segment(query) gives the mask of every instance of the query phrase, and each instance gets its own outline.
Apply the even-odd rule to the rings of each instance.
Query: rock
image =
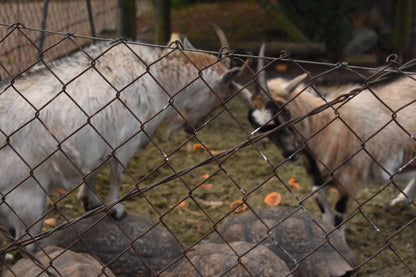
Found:
[[[181,248],[179,244],[170,233],[152,220],[146,216],[128,213],[126,217],[119,221],[116,221],[109,216],[102,213],[91,217],[86,218],[63,230],[55,233],[41,241],[41,245],[54,245],[65,248],[70,247],[70,249],[77,252],[88,253],[98,258],[111,269],[114,274],[121,277],[128,276],[152,276],[164,268],[181,255]],[[77,238],[81,235],[81,239]]]
[[[238,242],[232,242],[229,247],[226,243],[204,243],[192,250],[187,255],[189,259],[182,258],[173,269],[166,273],[162,273],[161,277],[172,277],[177,276],[186,277],[201,276],[208,277],[221,276],[234,277],[257,276],[268,277],[291,276],[285,263],[271,251],[262,245],[256,245],[240,241]]]
[[[49,246],[44,249],[47,255],[42,251],[37,252],[35,256],[41,263],[44,269],[56,276],[69,276],[74,277],[97,276],[101,276],[116,277],[111,271],[91,256],[84,253],[78,253],[60,248],[55,246]],[[11,270],[6,270],[2,276],[7,277],[15,276],[22,277],[31,277],[35,276],[44,277],[52,276],[54,275],[49,275],[40,267],[35,264],[34,261],[28,258],[20,259],[15,265],[11,266]]]
[[[290,270],[297,269],[292,273],[296,276],[310,276],[323,277],[342,276],[351,272],[356,259],[354,254],[343,239],[340,232],[337,230],[332,231],[334,227],[302,210],[297,210],[290,207],[277,206],[255,210],[256,215],[252,212],[248,211],[234,216],[223,224],[218,230],[222,237],[229,243],[235,241],[244,241],[255,244],[262,243],[260,244],[267,247],[283,260],[286,262]],[[214,242],[223,241],[219,236],[209,239]]]

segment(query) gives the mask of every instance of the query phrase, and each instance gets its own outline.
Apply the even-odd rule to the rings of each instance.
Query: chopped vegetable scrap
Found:
[[[55,218],[49,218],[45,219],[43,224],[46,226],[56,226],[57,222],[57,219]]]
[[[57,195],[59,195],[64,194],[68,191],[64,189],[54,189],[53,191],[52,189],[52,194]]]
[[[281,196],[279,193],[275,192],[272,192],[267,195],[266,196],[264,199],[265,204],[270,206],[274,206],[278,205],[281,201]]]
[[[233,202],[232,202],[230,206],[232,210],[233,208],[235,213],[239,213],[244,212],[247,208],[246,204],[242,201],[235,201]]]
[[[187,203],[185,200],[181,202],[175,207],[184,207]]]
[[[330,188],[329,191],[334,194],[338,195],[339,194],[339,190],[335,188]]]
[[[289,179],[288,183],[290,187],[296,189],[300,188],[300,186],[296,180],[295,180],[293,177]]]
[[[212,184],[208,183],[204,184],[206,183],[202,184],[201,183],[200,187],[207,190],[211,190],[212,188]]]
[[[275,69],[279,72],[285,72],[289,69],[288,68],[287,64],[277,64],[275,67]]]
[[[209,146],[205,144],[195,143],[197,144],[193,144],[192,149],[195,150],[209,150],[209,152],[207,151],[205,151],[206,154],[210,154],[215,155],[219,154],[225,151],[226,150],[211,150]]]
[[[175,206],[170,206],[170,208],[175,208],[173,209],[177,208],[181,208],[185,206],[186,206],[187,202],[185,200],[183,201],[182,201],[178,204]]]
[[[199,143],[195,143],[197,144],[193,144],[193,150],[202,150],[209,149],[209,146],[204,144],[205,145],[203,145]]]
[[[225,150],[210,150],[210,153],[213,155],[215,155],[225,152]]]

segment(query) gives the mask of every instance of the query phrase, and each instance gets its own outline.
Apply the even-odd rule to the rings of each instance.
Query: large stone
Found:
[[[31,277],[36,276],[43,277],[54,276],[69,276],[74,277],[97,276],[102,276],[115,277],[111,270],[107,268],[98,261],[89,255],[84,253],[78,253],[55,246],[48,246],[42,251],[37,252],[35,255],[36,259],[41,263],[37,265],[32,259],[27,258],[19,260],[16,264],[12,266],[10,270],[6,269],[3,275],[5,277],[10,277],[14,276],[23,277]],[[50,276],[47,272],[54,274]]]

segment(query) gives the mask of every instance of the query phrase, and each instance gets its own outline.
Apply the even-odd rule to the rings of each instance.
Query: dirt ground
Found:
[[[312,183],[301,162],[286,162],[275,147],[267,138],[258,143],[238,150],[224,161],[211,163],[196,169],[178,179],[160,185],[131,200],[124,202],[127,211],[147,215],[157,221],[161,221],[179,240],[186,248],[204,239],[214,225],[233,215],[230,205],[245,196],[248,204],[253,209],[265,206],[264,197],[273,191],[282,195],[280,205],[296,207],[301,205],[312,214],[321,216],[311,193]],[[353,216],[346,226],[346,237],[348,243],[358,257],[357,276],[413,276],[416,271],[416,246],[414,242],[415,232],[413,223],[416,217],[416,208],[405,205],[389,207],[390,200],[398,194],[397,190],[391,186],[380,191],[384,184],[371,184],[362,188],[357,197],[361,205],[355,205],[352,212]],[[245,140],[253,130],[247,119],[247,109],[237,97],[228,102],[225,109],[221,107],[211,113],[212,120],[194,138],[182,131],[169,141],[166,132],[166,124],[160,127],[147,147],[133,158],[128,165],[124,180],[121,196],[126,194],[138,187],[143,188],[160,180],[164,177],[195,164],[210,157],[209,153],[197,146],[202,142],[212,154],[235,147]],[[57,208],[68,218],[73,218],[84,212],[74,193],[58,203]],[[103,196],[107,194],[109,168],[100,171],[97,181],[99,195]],[[291,62],[285,71],[285,75],[295,75],[300,69]],[[47,217],[57,219],[60,223],[65,219],[53,210]],[[330,67],[309,67],[316,73],[327,71]],[[298,182],[299,188],[290,187],[288,180],[293,177]],[[269,76],[280,75],[274,64],[269,71]],[[330,191],[329,198],[333,201],[336,196],[336,191]],[[148,30],[140,24],[143,32]],[[61,195],[55,193],[56,200]],[[352,77],[358,76],[352,72]],[[334,77],[340,72],[335,72]]]
[[[319,211],[314,200],[310,195],[311,181],[300,162],[288,162],[281,164],[283,159],[274,145],[267,140],[239,150],[223,163],[219,164],[215,162],[197,169],[177,180],[163,184],[126,203],[126,209],[130,212],[148,215],[155,220],[161,220],[187,248],[205,237],[215,223],[220,222],[225,215],[230,216],[232,202],[240,200],[243,195],[242,191],[246,192],[248,205],[253,209],[265,206],[264,197],[271,192],[278,192],[282,197],[280,205],[296,207],[301,204],[314,215],[319,216]],[[357,256],[359,267],[358,272],[360,276],[412,276],[402,260],[414,271],[416,266],[414,236],[414,224],[401,228],[416,218],[416,208],[404,205],[390,208],[388,203],[397,193],[391,186],[379,193],[381,184],[371,184],[360,191],[358,199],[363,204],[360,210],[354,207],[357,213],[347,225],[346,231],[347,241]],[[227,110],[200,131],[197,137],[184,144],[189,137],[182,131],[172,140],[168,140],[163,125],[154,137],[154,141],[157,147],[151,143],[129,163],[128,170],[124,182],[122,194],[127,193],[137,185],[142,188],[176,171],[193,165],[209,157],[206,151],[195,148],[195,144],[202,142],[213,152],[232,148],[244,141],[252,130],[246,119],[247,109],[238,99],[234,99],[227,106]],[[63,202],[60,209],[70,218],[83,212],[76,199]],[[108,170],[104,170],[99,176],[98,183],[108,183]],[[289,187],[288,182],[291,177],[295,178],[300,185],[298,189]],[[335,199],[335,192],[330,192],[329,198]],[[167,163],[163,152],[169,156]],[[377,196],[366,203],[373,194]],[[391,240],[385,241],[388,236],[392,236]],[[107,191],[99,191],[102,196]],[[276,176],[272,177],[276,168]],[[206,181],[207,173],[210,177]]]
[[[240,200],[245,192],[250,208],[265,207],[264,197],[271,192],[277,192],[283,196],[279,205],[296,207],[301,205],[316,216],[321,215],[312,196],[310,196],[311,180],[307,175],[301,162],[285,162],[273,144],[266,139],[259,143],[240,149],[222,163],[214,162],[194,170],[178,179],[158,186],[131,200],[124,203],[127,211],[147,215],[157,221],[161,221],[182,243],[184,247],[189,247],[204,239],[214,225],[233,215],[230,206],[232,202]],[[354,207],[355,216],[347,224],[346,233],[347,241],[358,258],[358,276],[411,276],[416,267],[416,250],[414,240],[414,224],[401,228],[416,218],[416,208],[404,205],[390,208],[388,203],[397,193],[391,186],[380,192],[381,184],[372,184],[362,188],[357,198],[362,204],[361,208]],[[154,140],[129,163],[121,195],[127,194],[137,186],[141,188],[154,183],[166,176],[195,164],[209,157],[207,151],[200,149],[196,145],[203,142],[212,153],[232,148],[244,141],[252,130],[247,120],[247,109],[237,97],[226,104],[227,109],[218,109],[211,114],[221,113],[199,132],[197,136],[185,142],[191,137],[181,130],[172,141],[167,138],[165,124],[154,136]],[[74,193],[57,204],[59,211],[68,218],[73,218],[84,212]],[[107,194],[108,168],[100,172],[98,179],[98,193],[102,196]],[[46,218],[57,218],[59,223],[64,221],[63,217],[53,210]],[[301,187],[293,189],[288,182],[291,177],[295,178]],[[335,200],[335,192],[329,192],[329,198]],[[376,196],[367,202],[372,195]],[[55,194],[57,200],[60,194]]]

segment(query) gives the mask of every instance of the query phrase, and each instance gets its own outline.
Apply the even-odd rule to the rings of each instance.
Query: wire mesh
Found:
[[[1,75],[8,78],[1,83],[0,154],[2,158],[0,190],[1,237],[0,262],[4,276],[36,276],[42,273],[59,276],[228,276],[341,276],[348,273],[354,276],[415,275],[415,246],[412,242],[415,217],[413,190],[405,191],[409,205],[399,204],[390,206],[390,201],[404,190],[402,177],[411,176],[415,156],[413,130],[406,117],[415,102],[412,92],[393,101],[380,97],[380,89],[405,81],[404,90],[393,88],[389,98],[414,89],[413,62],[400,66],[392,55],[380,69],[290,59],[289,53],[283,52],[280,57],[263,57],[237,54],[231,51],[209,52],[184,48],[177,42],[167,47],[116,40],[97,39],[78,35],[28,28],[20,24],[2,25],[0,43],[6,45],[17,38],[33,50],[30,64],[22,65],[17,74],[8,62],[0,61]],[[285,103],[279,102],[277,88],[269,86],[270,95],[258,86],[263,71],[269,79],[277,77],[293,78],[305,72],[309,77]],[[275,113],[265,114],[269,121],[256,128],[247,121],[248,108],[244,105],[245,89],[274,105]],[[328,188],[326,198],[340,217],[343,195],[351,199],[348,214],[338,223],[345,231],[346,244],[339,229],[318,218],[322,211],[314,200]],[[272,142],[290,128],[300,143],[286,158]],[[349,113],[344,110],[365,96],[388,116],[364,117],[373,112],[369,108]],[[44,31],[54,40],[41,52],[35,39]],[[68,57],[55,60],[52,50],[69,47],[78,51]],[[229,59],[237,67],[245,67],[234,84],[226,81],[236,74],[226,66]],[[293,108],[303,97],[313,97],[314,104],[297,110]],[[90,267],[80,265],[76,253],[87,253]],[[25,257],[16,262],[9,259],[20,251]],[[396,145],[395,141],[404,138],[408,146]],[[261,59],[266,62],[262,68],[255,68]],[[296,160],[297,156],[309,157],[308,161]],[[121,183],[121,191],[110,185]],[[368,124],[364,131],[356,124]],[[348,182],[353,176],[360,184]],[[258,110],[262,104],[252,99]],[[305,125],[314,132],[304,132]],[[312,185],[320,186],[311,192]],[[395,133],[388,133],[393,125]]]
[[[75,33],[85,35],[92,35],[89,16],[88,17],[87,1],[82,0],[76,1],[32,1],[20,0],[18,1],[1,1],[0,6],[2,12],[0,16],[0,22],[19,22],[23,25],[62,32]],[[42,45],[46,47],[55,42],[55,38],[51,37],[49,33],[39,32],[30,33],[30,41],[21,38],[21,36],[15,36],[6,40],[2,44],[2,49],[0,54],[2,62],[10,65],[11,69],[10,73],[14,74],[18,73],[34,61],[37,54],[31,44]],[[98,34],[116,30],[117,14],[117,0],[105,0],[103,1],[91,1],[92,20],[95,31]],[[53,50],[52,60],[77,49],[73,47]],[[2,28],[2,38],[7,34],[7,28]],[[8,75],[1,74],[1,78],[8,78]],[[43,47],[39,48],[43,51]]]

